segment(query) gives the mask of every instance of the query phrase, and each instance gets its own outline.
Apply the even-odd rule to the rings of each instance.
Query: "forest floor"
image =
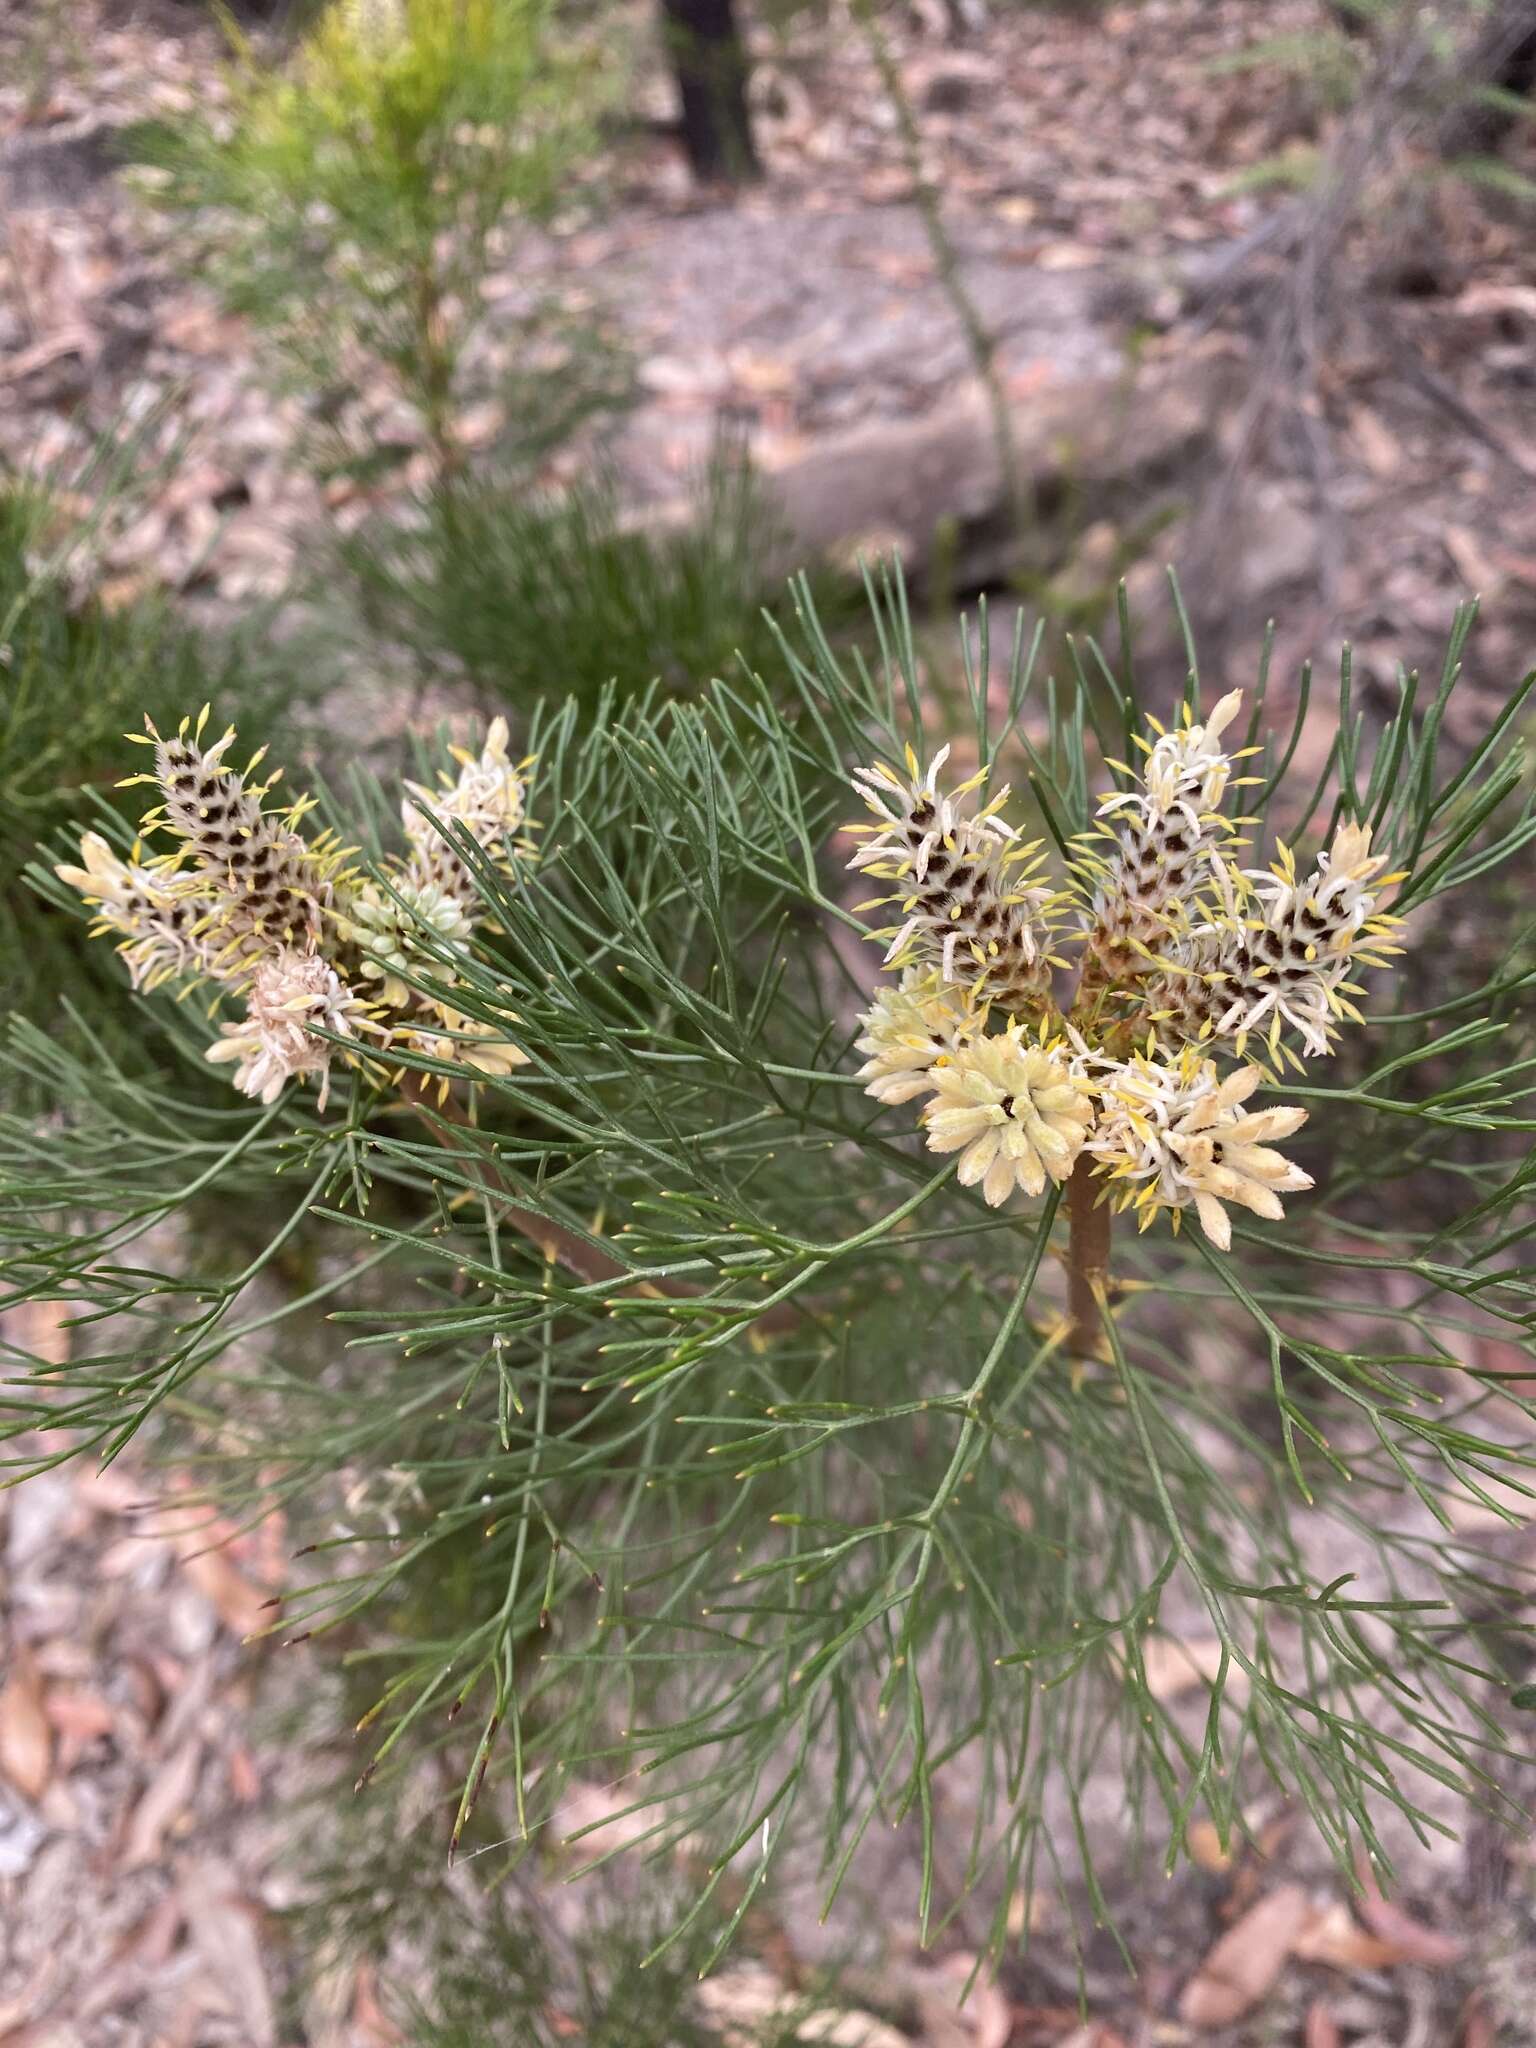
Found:
[[[393,2048],[373,1972],[350,1963],[293,2001],[294,1959],[280,1921],[293,1881],[279,1850],[294,1758],[263,1729],[275,1652],[242,1646],[283,1577],[290,1540],[274,1525],[240,1533],[196,1527],[165,1500],[144,1529],[143,1480],[63,1471],[0,1499],[0,1602],[7,1652],[0,1698],[0,2048]],[[209,90],[217,39],[191,7],[22,7],[0,19],[0,460],[77,484],[102,433],[136,433],[140,474],[131,512],[101,534],[97,569],[110,599],[163,585],[223,615],[287,589],[309,533],[388,509],[390,484],[318,483],[300,458],[307,401],[263,386],[258,342],[179,267],[177,237],[124,184],[111,145],[122,123],[182,112]],[[1096,10],[1008,9],[956,41],[936,0],[892,29],[945,212],[1015,402],[1138,362],[1221,365],[1248,395],[1262,385],[1276,273],[1260,252],[1218,301],[1199,282],[1284,202],[1249,189],[1256,166],[1296,155],[1316,134],[1317,110],[1307,85],[1229,61],[1259,33],[1245,0],[1154,0]],[[1202,492],[1246,507],[1241,560],[1206,564],[1226,598],[1234,673],[1272,610],[1286,618],[1286,651],[1328,654],[1348,635],[1367,683],[1388,688],[1398,661],[1434,663],[1457,599],[1479,591],[1486,615],[1471,661],[1497,702],[1536,640],[1536,248],[1523,217],[1415,164],[1385,179],[1369,236],[1352,246],[1333,341],[1317,367],[1308,430],[1237,401],[1215,426]],[[911,173],[862,44],[837,14],[769,39],[758,78],[766,182],[733,203],[691,192],[671,143],[649,136],[614,145],[596,203],[519,253],[491,303],[544,276],[617,325],[639,393],[608,451],[638,499],[675,492],[726,423],[772,473],[841,435],[920,421],[952,401],[972,370],[912,197]],[[1137,1975],[1104,1937],[1079,1965],[1049,1919],[1036,1929],[1029,1959],[956,2012],[964,1957],[914,1958],[911,1933],[889,1927],[905,2017],[866,2039],[968,2048],[1492,2048],[1536,2041],[1528,1995],[1536,1919],[1528,1845],[1498,1846],[1481,1825],[1407,1868],[1400,1901],[1348,1895],[1278,1808],[1263,1817],[1262,1850],[1231,1857],[1192,1834],[1193,1865],[1170,1883],[1109,1885]],[[806,1966],[791,1923],[717,1983],[712,2010],[726,2027]],[[1136,504],[1069,537],[1066,574],[1099,575],[1137,523]],[[1315,0],[1280,0],[1261,11],[1265,37],[1318,29]],[[1146,551],[1150,569],[1210,528],[1198,501]],[[460,422],[465,447],[490,459],[505,423],[491,405]],[[1200,1645],[1167,1686],[1198,1692]]]
[[[1116,373],[1210,365],[1216,415],[1204,472],[1187,480],[1182,518],[1140,544],[1135,496],[1059,542],[1070,595],[1126,564],[1140,595],[1175,556],[1239,658],[1275,612],[1285,654],[1327,654],[1346,636],[1367,678],[1436,660],[1456,600],[1477,591],[1487,617],[1473,664],[1501,681],[1522,668],[1536,622],[1536,446],[1528,403],[1536,368],[1536,259],[1523,215],[1407,150],[1381,164],[1367,231],[1349,237],[1330,289],[1331,338],[1294,410],[1264,406],[1282,265],[1266,258],[1262,230],[1286,202],[1254,181],[1300,159],[1319,136],[1319,100],[1304,78],[1235,62],[1259,34],[1250,0],[1150,0],[1101,8],[1007,10],[957,42],[936,0],[899,19],[892,35],[947,225],[1016,408]],[[185,231],[138,198],[115,169],[114,136],[126,123],[172,117],[217,91],[217,31],[181,0],[116,0],[99,27],[90,8],[11,10],[0,33],[0,457],[67,482],[83,473],[103,434],[133,438],[140,488],[101,544],[99,568],[110,594],[163,585],[230,607],[285,591],[314,531],[360,523],[417,479],[424,455],[382,479],[316,478],[299,454],[320,399],[261,382],[262,346],[189,275]],[[604,450],[635,497],[677,493],[727,426],[772,475],[848,432],[931,419],[972,383],[972,364],[913,200],[912,172],[864,43],[838,17],[771,37],[757,76],[766,181],[731,202],[692,191],[671,141],[644,131],[613,145],[552,233],[510,241],[481,345],[488,381],[501,366],[501,320],[545,284],[611,334],[632,368],[635,396]],[[1265,43],[1303,42],[1322,22],[1320,0],[1283,0],[1262,12]],[[491,459],[509,424],[491,399],[467,407],[458,429],[470,456]],[[378,441],[409,445],[413,430],[380,390],[357,396]]]

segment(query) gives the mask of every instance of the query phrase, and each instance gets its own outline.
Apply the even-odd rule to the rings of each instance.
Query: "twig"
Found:
[[[414,1072],[405,1078],[402,1092],[407,1103],[421,1116],[440,1144],[468,1163],[484,1190],[497,1200],[504,1220],[541,1249],[549,1262],[560,1264],[586,1282],[596,1283],[634,1278],[622,1264],[566,1228],[519,1205],[499,1168],[471,1145],[458,1138],[454,1132],[478,1130],[465,1108],[449,1090],[441,1090],[437,1076]]]
[[[1442,408],[1469,433],[1492,452],[1515,474],[1527,482],[1536,481],[1536,467],[1518,457],[1466,400],[1448,383],[1426,364],[1411,343],[1399,332],[1391,329],[1390,334],[1396,368],[1405,380]]]
[[[1318,553],[1325,585],[1335,585],[1343,555],[1343,522],[1329,507],[1333,466],[1319,385],[1334,278],[1348,233],[1358,218],[1375,169],[1392,142],[1423,123],[1418,90],[1433,61],[1431,47],[1414,27],[1385,52],[1375,82],[1346,119],[1328,151],[1313,190],[1305,199],[1279,211],[1274,236],[1253,237],[1243,254],[1250,257],[1274,239],[1288,261],[1273,288],[1264,341],[1248,395],[1235,423],[1224,473],[1202,506],[1186,549],[1195,560],[1213,559],[1233,527],[1234,497],[1247,463],[1277,406],[1286,406],[1299,426],[1316,495],[1334,530],[1321,541]],[[1234,290],[1241,267],[1221,279],[1226,292]]]
[[[497,1202],[501,1219],[539,1248],[549,1262],[561,1265],[585,1282],[631,1285],[658,1298],[699,1299],[704,1290],[682,1283],[649,1281],[573,1231],[520,1205],[498,1166],[455,1134],[479,1130],[462,1104],[434,1075],[414,1072],[406,1077],[402,1090],[404,1099],[444,1147],[466,1162],[484,1191]],[[786,1301],[766,1311],[752,1327],[770,1334],[796,1326],[813,1305]]]

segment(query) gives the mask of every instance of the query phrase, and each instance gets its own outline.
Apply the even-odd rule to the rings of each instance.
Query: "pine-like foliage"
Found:
[[[476,1843],[515,1857],[559,1816],[572,1773],[623,1784],[656,1854],[687,1840],[705,1914],[729,1898],[717,1954],[788,1843],[817,1841],[831,1899],[875,1819],[913,1828],[923,1929],[976,1888],[1004,1944],[1010,1895],[1093,1867],[1081,1795],[1096,1770],[1117,1769],[1142,1838],[1176,1858],[1199,1811],[1232,1841],[1266,1780],[1302,1804],[1339,1858],[1384,1861],[1383,1816],[1437,1827],[1448,1788],[1500,1807],[1499,1760],[1522,1749],[1523,1577],[1481,1527],[1531,1482],[1531,1285],[1521,1243],[1531,1182],[1531,929],[1516,892],[1484,966],[1456,923],[1528,863],[1536,812],[1512,738],[1531,684],[1454,760],[1441,739],[1471,617],[1460,618],[1438,688],[1404,675],[1396,712],[1369,734],[1343,663],[1334,743],[1310,793],[1287,773],[1312,703],[1307,681],[1279,735],[1266,725],[1266,683],[1207,702],[1196,673],[1160,734],[1140,702],[1127,650],[1042,684],[1021,641],[1004,676],[968,641],[969,711],[925,705],[902,593],[877,597],[872,667],[832,649],[806,600],[766,677],[534,720],[536,858],[512,857],[440,805],[436,825],[474,891],[473,943],[448,945],[372,855],[347,886],[383,888],[424,959],[402,981],[525,1061],[481,1074],[414,1041],[301,1018],[292,1082],[259,1108],[190,1106],[173,1070],[154,1090],[23,1030],[12,1046],[53,1088],[48,1130],[13,1119],[0,1137],[8,1284],[77,1312],[74,1361],[12,1388],[6,1427],[110,1457],[157,1411],[216,1417],[225,1491],[328,1512],[273,1628],[323,1656],[330,1632],[371,1616],[365,1778],[418,1742],[464,1750],[457,1843],[490,1783],[501,1818]],[[273,1215],[260,1249],[229,1272],[174,1247],[209,1198]],[[1012,766],[1028,787],[1015,812],[923,772],[941,741],[993,784]],[[1389,912],[1405,954],[1352,997],[1341,989],[1350,950]],[[1151,838],[1181,875],[1145,920],[1116,911]],[[1106,1194],[1129,1186],[1156,1220],[1195,1208],[1203,1230],[1109,1230]],[[858,884],[847,873],[854,770],[882,810]],[[1209,1641],[1197,1712],[1156,1674],[1190,1637]],[[961,1872],[939,1888],[938,1799],[972,1819]],[[347,940],[325,909],[311,958],[347,977]],[[167,1047],[200,1061],[211,1029],[183,1004]],[[880,867],[881,912],[854,907]]]
[[[423,444],[439,478],[458,468],[460,412],[495,395],[496,380],[465,366],[483,312],[481,288],[507,249],[499,239],[508,221],[544,221],[565,197],[572,164],[587,146],[602,70],[556,35],[546,0],[336,0],[290,53],[275,59],[237,36],[216,111],[137,130],[136,152],[150,168],[154,196],[184,216],[183,249],[220,288],[229,304],[265,327],[305,392],[323,391],[330,430],[327,463],[370,473]],[[614,381],[588,330],[573,353],[556,309],[538,299],[501,312],[497,328],[516,395],[508,435],[524,415],[540,417],[552,440],[580,411],[573,394],[586,389],[599,402]]]
[[[777,594],[789,542],[780,516],[738,447],[722,442],[693,484],[676,525],[636,526],[611,481],[585,481],[557,494],[530,489],[525,478],[464,476],[451,493],[425,500],[408,521],[371,522],[345,543],[343,559],[373,640],[406,649],[423,674],[452,688],[468,682],[487,707],[520,710],[540,699],[594,704],[611,681],[623,698],[659,681],[670,695],[691,695],[711,676],[740,665],[766,666],[775,653],[765,608]],[[817,572],[813,580],[823,615],[840,622],[854,605],[831,572]]]

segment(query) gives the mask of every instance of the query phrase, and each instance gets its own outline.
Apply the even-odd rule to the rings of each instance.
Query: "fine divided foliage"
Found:
[[[875,588],[871,661],[832,646],[804,589],[770,663],[682,703],[651,694],[538,711],[517,743],[527,781],[489,824],[472,799],[480,747],[404,817],[377,787],[336,792],[309,927],[273,933],[366,1006],[258,1017],[245,968],[207,1019],[208,959],[249,958],[251,923],[231,916],[242,860],[197,853],[199,819],[173,816],[166,889],[208,897],[197,997],[151,992],[162,1070],[148,1082],[101,1033],[80,1053],[22,1023],[8,1057],[44,1079],[53,1115],[0,1129],[7,1289],[67,1305],[70,1363],[12,1356],[5,1413],[12,1477],[72,1453],[111,1458],[145,1427],[226,1502],[322,1517],[272,1630],[350,1659],[369,1776],[432,1744],[459,1758],[464,1790],[443,1834],[494,1870],[561,1825],[573,1779],[615,1788],[646,1851],[703,1872],[679,1920],[708,1968],[789,1844],[815,1844],[830,1903],[874,1823],[911,1828],[916,1913],[930,1937],[966,1892],[984,1901],[999,1950],[1018,1888],[1059,1882],[1101,1914],[1085,1788],[1106,1767],[1122,1775],[1138,1841],[1175,1860],[1197,1813],[1238,1839],[1266,1783],[1302,1804],[1341,1862],[1390,1865],[1384,1822],[1443,1828],[1457,1791],[1502,1811],[1501,1762],[1523,1751],[1524,1572],[1500,1559],[1499,1527],[1534,1497],[1529,1228],[1536,953],[1520,893],[1536,822],[1516,743],[1529,679],[1471,746],[1444,743],[1471,615],[1459,617],[1439,683],[1403,676],[1394,713],[1368,723],[1345,658],[1334,713],[1305,678],[1272,731],[1262,675],[1220,717],[1191,657],[1184,703],[1149,725],[1129,652],[1086,645],[1050,680],[1023,639],[1000,661],[980,621],[957,705],[922,676],[901,588]],[[895,831],[895,931],[966,1025],[915,1063],[867,1052],[882,956],[841,829],[862,813],[851,772],[949,744],[953,768],[1016,781],[1014,838],[952,810],[947,857],[968,849],[1031,973],[1006,985],[981,933],[951,945]],[[1134,1074],[1217,1058],[1246,1079],[1221,1105],[1249,1152],[1284,1130],[1280,1204],[1225,1189],[1206,1116],[1157,1124],[1174,1167],[1144,1210],[1195,1208],[1203,1228],[1109,1229],[1106,1193],[1156,1117]],[[1389,912],[1403,955],[1336,1010],[1332,954],[1307,956],[1299,924],[1338,909],[1320,854],[1352,868],[1334,949]],[[1041,1100],[1002,1185],[968,1151],[1019,1108],[1014,1092],[950,1103],[956,1066],[990,1070],[1010,1029]],[[1261,957],[1270,931],[1297,980],[1284,1069]],[[1205,864],[1163,890],[1188,835],[1154,799],[1184,776]],[[205,1050],[240,1033],[244,1099],[207,1094]],[[1224,824],[1207,756],[1233,742],[1249,784]],[[214,1205],[255,1237],[232,1255],[203,1226]],[[421,892],[450,878],[452,930]],[[355,912],[370,889],[389,954]]]

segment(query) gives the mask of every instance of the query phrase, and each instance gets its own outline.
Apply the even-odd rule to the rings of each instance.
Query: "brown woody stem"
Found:
[[[1069,1251],[1068,1267],[1070,1327],[1067,1346],[1077,1356],[1095,1356],[1102,1328],[1100,1299],[1108,1279],[1112,1216],[1108,1203],[1100,1199],[1104,1183],[1092,1172],[1092,1161],[1080,1156],[1068,1181]]]
[[[451,1092],[442,1090],[436,1076],[412,1072],[405,1077],[402,1091],[407,1102],[422,1116],[440,1143],[463,1159],[486,1192],[497,1200],[502,1220],[540,1247],[548,1261],[560,1264],[585,1282],[630,1278],[621,1264],[559,1225],[538,1216],[517,1204],[497,1167],[468,1143],[455,1138],[451,1126],[467,1132],[476,1128],[467,1112]]]
[[[501,1219],[540,1248],[549,1262],[561,1265],[583,1281],[629,1284],[659,1298],[696,1299],[700,1290],[675,1280],[660,1285],[647,1281],[577,1234],[520,1206],[496,1164],[455,1133],[477,1130],[464,1106],[430,1074],[412,1072],[406,1076],[401,1090],[405,1100],[424,1120],[440,1144],[464,1161],[476,1180],[497,1203]],[[757,1318],[754,1326],[759,1332],[774,1333],[796,1326],[804,1312],[792,1299],[776,1305]]]

